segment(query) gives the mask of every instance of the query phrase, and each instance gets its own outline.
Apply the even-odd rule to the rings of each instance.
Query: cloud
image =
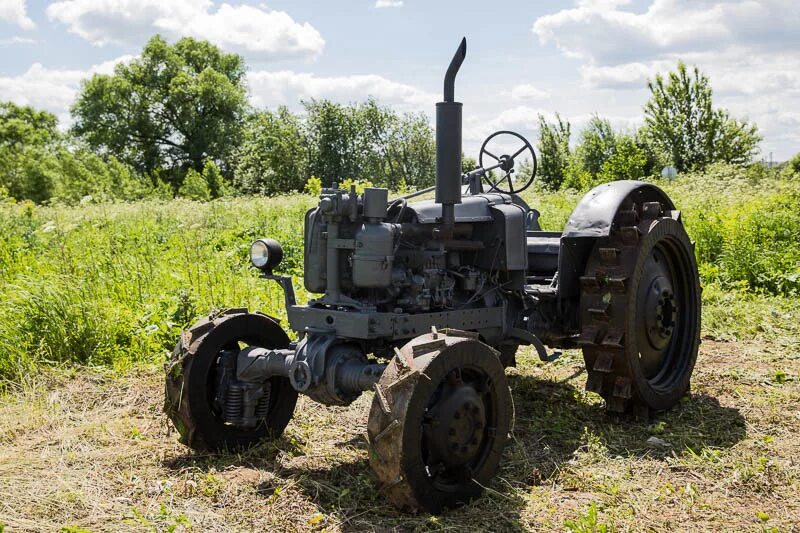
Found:
[[[39,63],[34,63],[22,74],[15,76],[0,76],[0,100],[12,101],[20,105],[29,105],[41,109],[45,109],[57,115],[63,127],[70,121],[69,108],[74,101],[80,87],[81,81],[96,73],[103,74],[110,74],[117,63],[124,62],[130,62],[134,56],[127,55],[92,66],[88,70],[54,69],[46,67]]]
[[[374,8],[391,8],[400,7],[405,3],[401,0],[376,0]]]
[[[533,30],[542,44],[553,43],[568,56],[586,59],[600,65],[610,65],[637,60],[653,59],[664,53],[679,53],[703,49],[745,44],[764,50],[797,46],[797,29],[800,25],[800,8],[795,0],[733,0],[726,2],[706,0],[654,0],[643,14],[623,9],[629,2],[603,1],[580,2],[576,7],[540,17],[533,25]]]
[[[534,22],[532,30],[542,44],[553,44],[566,56],[579,60],[578,68],[586,90],[642,91],[641,102],[646,98],[646,80],[673,69],[679,60],[699,67],[710,79],[715,92],[715,104],[729,109],[733,115],[754,121],[765,136],[763,147],[765,152],[774,148],[785,157],[796,150],[797,125],[787,110],[800,108],[800,6],[796,0],[650,0],[642,9],[625,0],[581,0],[573,7],[540,17]],[[608,93],[609,98],[617,98],[617,93]]]
[[[0,46],[5,46],[21,44],[34,44],[38,42],[37,40],[30,38],[23,37],[17,36],[12,36],[14,37],[4,39],[0,39]]]
[[[0,21],[5,21],[15,24],[23,29],[28,30],[35,28],[35,23],[27,16],[25,0],[0,0]]]
[[[546,91],[538,88],[531,84],[521,84],[513,87],[510,92],[512,99],[517,100],[532,100],[545,99],[550,97],[550,94]]]
[[[63,0],[52,3],[47,9],[49,19],[66,24],[69,30],[97,46],[112,44],[140,44],[156,31],[170,38],[189,36],[208,40],[227,50],[266,60],[295,57],[315,58],[323,52],[325,42],[319,32],[307,22],[300,24],[284,11],[272,10],[263,6],[221,4],[215,11],[214,4],[209,0]]]
[[[272,107],[280,105],[296,107],[301,99],[327,99],[342,103],[358,102],[374,96],[381,104],[387,104],[401,111],[430,111],[437,100],[437,96],[410,85],[390,80],[379,75],[358,75],[326,77],[308,73],[301,73],[290,71],[254,71],[247,74],[253,104],[260,107]]]

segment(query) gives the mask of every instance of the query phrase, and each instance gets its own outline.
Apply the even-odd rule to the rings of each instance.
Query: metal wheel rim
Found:
[[[646,329],[647,323],[646,316],[648,309],[641,309],[637,315],[637,333],[639,348],[639,358],[640,370],[652,388],[659,392],[667,392],[673,389],[684,377],[691,363],[692,332],[696,329],[699,316],[695,302],[697,298],[689,281],[692,277],[691,261],[686,250],[676,238],[669,236],[655,244],[650,253],[666,261],[664,271],[669,273],[670,288],[673,295],[674,317],[674,327],[669,336],[669,341],[661,351],[657,370],[648,372],[642,357],[642,347],[648,342]],[[649,290],[651,280],[641,279],[637,301],[641,298],[641,290]],[[663,325],[666,317],[661,317]]]
[[[437,387],[430,400],[423,421],[423,430],[421,436],[421,457],[426,473],[434,487],[443,492],[455,492],[472,480],[472,474],[480,469],[486,461],[492,448],[495,437],[492,432],[497,427],[498,417],[496,407],[498,399],[488,374],[478,367],[470,366],[451,370]],[[477,450],[467,461],[460,465],[441,469],[441,458],[437,457],[432,445],[430,432],[435,429],[431,424],[429,416],[444,399],[443,395],[448,387],[447,380],[454,371],[459,371],[464,382],[475,384],[482,402],[485,415],[485,422],[482,428]]]

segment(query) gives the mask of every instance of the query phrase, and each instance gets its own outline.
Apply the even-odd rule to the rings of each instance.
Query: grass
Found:
[[[294,275],[300,301],[308,297],[302,288],[302,216],[315,202],[311,196],[225,198],[204,204],[183,200],[73,206],[0,205],[0,387],[7,391],[0,396],[0,530],[215,530],[248,529],[353,531],[372,530],[528,529],[581,531],[703,529],[788,530],[800,523],[799,490],[800,362],[795,350],[800,338],[800,229],[798,180],[758,172],[736,173],[723,166],[704,176],[691,176],[663,185],[679,207],[697,248],[704,288],[703,344],[690,398],[646,424],[613,420],[602,412],[600,398],[584,392],[580,354],[571,351],[554,364],[542,365],[527,351],[509,374],[518,418],[501,472],[479,502],[439,517],[405,515],[396,511],[374,492],[363,435],[371,397],[367,393],[350,408],[325,408],[303,398],[283,439],[239,454],[199,456],[178,445],[160,409],[163,397],[160,365],[183,327],[216,307],[250,307],[285,318],[278,286],[259,280],[246,261],[250,241],[263,235],[278,238],[286,249],[283,271]],[[582,194],[530,190],[525,199],[540,211],[545,229],[560,230]],[[648,446],[650,436],[667,442],[665,449]]]
[[[647,422],[616,420],[603,413],[599,397],[583,391],[580,354],[571,351],[555,364],[541,364],[530,350],[520,354],[519,368],[508,371],[516,408],[516,424],[499,473],[479,502],[437,517],[399,513],[374,491],[363,432],[372,395],[366,394],[349,408],[325,408],[303,397],[283,438],[241,453],[208,456],[193,453],[177,443],[161,411],[162,374],[152,366],[138,366],[122,375],[84,368],[29,377],[22,391],[0,401],[0,517],[9,530],[54,531],[66,525],[92,531],[150,530],[228,531],[232,530],[321,531],[567,530],[572,531],[632,530],[791,531],[800,520],[800,464],[796,463],[800,450],[800,357],[771,342],[704,342],[691,394],[678,407]],[[646,441],[653,435],[669,443],[667,448],[651,448]]]

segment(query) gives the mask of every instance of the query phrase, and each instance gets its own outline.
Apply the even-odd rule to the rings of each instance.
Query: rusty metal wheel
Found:
[[[607,409],[616,412],[632,411],[638,416],[647,416],[650,411],[667,409],[674,405],[688,390],[699,347],[701,311],[699,277],[692,244],[681,223],[679,211],[668,210],[659,202],[637,202],[629,197],[616,216],[610,236],[598,241],[589,259],[585,274],[581,279],[581,315],[582,333],[580,339],[588,373],[587,390],[599,393],[606,401]]]
[[[275,319],[259,313],[248,313],[246,309],[232,309],[202,319],[182,334],[166,367],[165,394],[165,411],[180,434],[180,442],[196,450],[204,451],[236,448],[249,446],[263,439],[279,437],[292,417],[297,397],[297,393],[286,378],[273,377],[263,386],[256,413],[259,419],[253,428],[230,423],[226,418],[235,402],[230,398],[221,401],[220,383],[224,383],[225,373],[233,371],[224,362],[229,351],[234,356],[245,345],[269,348],[284,348],[289,346],[289,339]]]
[[[480,495],[484,487],[495,474],[508,437],[513,416],[511,399],[502,364],[496,352],[468,332],[445,331],[417,337],[404,346],[391,361],[376,387],[368,424],[368,435],[371,446],[370,463],[378,479],[380,491],[399,508],[437,513],[443,509],[467,503]]]

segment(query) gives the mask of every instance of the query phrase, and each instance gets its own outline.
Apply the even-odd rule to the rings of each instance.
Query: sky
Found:
[[[576,132],[595,114],[609,119],[616,128],[632,131],[643,123],[642,107],[648,98],[647,79],[674,68],[679,58],[710,76],[717,106],[728,108],[734,117],[755,122],[764,138],[759,158],[783,161],[800,151],[800,0],[587,0],[567,1],[495,0],[491,2],[456,0],[268,0],[261,2],[194,0],[0,0],[0,99],[51,110],[66,128],[70,123],[69,110],[82,80],[96,73],[110,73],[117,62],[134,59],[149,37],[157,33],[171,41],[187,36],[206,39],[246,58],[251,102],[258,107],[285,105],[299,112],[301,99],[324,98],[344,103],[359,102],[371,96],[400,111],[425,112],[432,120],[435,102],[441,100],[443,74],[462,36],[468,40],[467,57],[456,82],[456,99],[464,103],[464,151],[474,157],[483,139],[497,129],[513,129],[536,141],[538,114],[552,118],[556,112],[569,119]]]

